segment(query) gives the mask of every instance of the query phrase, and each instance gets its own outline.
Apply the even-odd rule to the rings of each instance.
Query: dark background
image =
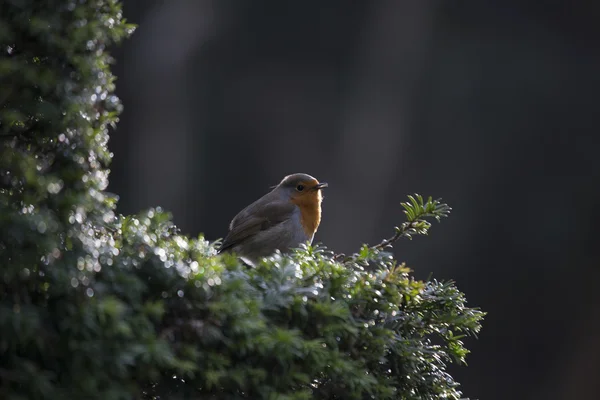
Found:
[[[182,231],[193,236],[203,232],[210,241],[224,236],[230,220],[240,209],[262,195],[286,174],[303,171],[329,183],[324,204],[324,218],[315,238],[337,252],[353,252],[362,242],[374,243],[391,234],[393,226],[404,219],[399,204],[410,192],[441,197],[455,208],[450,218],[434,226],[429,237],[399,243],[394,250],[398,258],[407,261],[419,278],[454,279],[471,304],[489,312],[479,340],[469,339],[469,367],[451,368],[468,397],[482,399],[600,399],[600,326],[599,269],[600,165],[598,159],[600,103],[600,3],[596,1],[563,2],[507,1],[245,1],[127,0],[124,16],[140,26],[131,39],[115,50],[117,89],[126,109],[110,143],[114,155],[110,191],[120,194],[120,212],[129,213],[158,204],[171,212]]]

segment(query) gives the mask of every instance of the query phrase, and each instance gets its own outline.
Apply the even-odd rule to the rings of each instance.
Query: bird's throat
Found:
[[[306,235],[310,238],[312,238],[316,231],[320,223],[321,217],[321,210],[322,194],[318,189],[317,191],[292,199],[292,201],[299,207],[301,224]]]

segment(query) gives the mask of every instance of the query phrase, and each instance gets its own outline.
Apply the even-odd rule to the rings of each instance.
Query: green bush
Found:
[[[465,306],[465,298],[451,282],[417,281],[385,251],[392,240],[426,232],[430,224],[424,218],[445,216],[450,209],[438,202],[414,197],[404,205],[407,218],[390,241],[364,248],[352,256],[334,255],[321,247],[304,247],[288,257],[277,254],[249,270],[231,255],[216,256],[215,243],[180,236],[167,215],[158,208],[132,216],[115,216],[116,199],[105,192],[110,156],[107,148],[108,128],[116,122],[121,106],[115,95],[107,47],[125,37],[133,28],[122,19],[120,2],[114,0],[5,0],[0,5],[0,318],[0,399],[218,399],[222,398],[277,399],[410,399],[459,398],[458,384],[446,371],[447,362],[463,362],[467,352],[460,337],[477,333],[484,313]]]

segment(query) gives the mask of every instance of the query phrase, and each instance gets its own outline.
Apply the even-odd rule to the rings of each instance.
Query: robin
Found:
[[[234,217],[229,226],[229,231],[220,248],[219,253],[231,251],[252,264],[262,257],[269,256],[278,249],[283,253],[306,242],[311,243],[321,221],[321,203],[323,198],[321,190],[329,185],[307,174],[297,173],[285,177],[273,190],[245,208]]]

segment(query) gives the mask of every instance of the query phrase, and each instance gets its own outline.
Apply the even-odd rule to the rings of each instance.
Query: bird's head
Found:
[[[284,177],[283,180],[276,186],[276,190],[282,191],[289,197],[290,201],[298,205],[304,204],[308,205],[313,204],[320,204],[323,197],[321,191],[321,189],[328,187],[328,184],[324,182],[320,182],[315,178],[307,174],[301,173],[297,173]]]
[[[284,177],[275,190],[283,192],[289,199],[289,201],[299,207],[301,212],[301,221],[304,229],[308,236],[312,237],[318,227],[321,217],[321,204],[323,197],[321,190],[329,185],[324,182],[320,182],[315,178],[310,175],[302,173],[297,173]]]

